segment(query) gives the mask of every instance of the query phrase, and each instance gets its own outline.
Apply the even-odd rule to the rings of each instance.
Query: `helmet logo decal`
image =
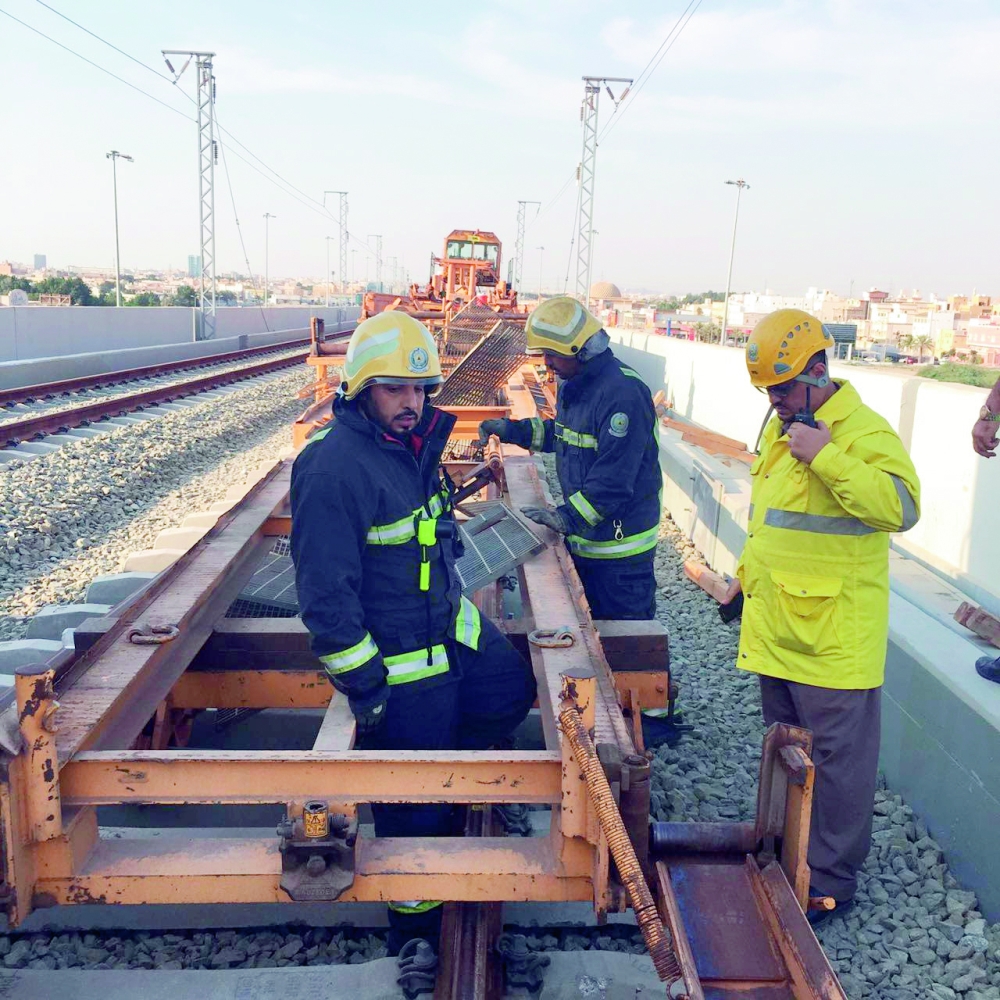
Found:
[[[421,374],[427,371],[429,364],[429,354],[424,348],[416,347],[410,352],[408,360],[408,369],[415,374]]]
[[[623,438],[627,435],[629,424],[629,416],[624,412],[617,412],[611,417],[610,422],[609,433],[613,436],[619,438]]]
[[[759,345],[755,342],[751,342],[747,348],[747,357],[750,362],[757,362],[759,358]]]

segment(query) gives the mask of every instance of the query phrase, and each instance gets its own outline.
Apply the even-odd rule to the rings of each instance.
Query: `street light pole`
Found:
[[[535,247],[540,251],[539,272],[539,279],[537,300],[539,304],[541,303],[543,263],[544,246]]]
[[[115,229],[116,258],[116,307],[122,307],[122,300],[120,282],[120,257],[117,194],[116,162],[119,157],[133,163],[133,156],[122,154],[115,149],[106,154],[106,158],[111,159],[113,168],[114,209]]]
[[[730,260],[729,265],[724,303],[724,311],[722,328],[720,338],[720,344],[724,345],[726,341],[726,334],[728,318],[729,299],[733,264],[740,198],[743,189],[750,186],[740,177],[737,181],[728,180],[724,183],[737,187],[737,195]]]
[[[333,237],[325,236],[327,253],[326,256],[326,272],[324,286],[325,284],[325,306],[329,309],[330,303],[329,295],[330,273],[330,241]]]
[[[265,223],[265,276],[264,299],[264,307],[268,306],[269,302],[269,219],[277,217],[269,213],[264,213]]]

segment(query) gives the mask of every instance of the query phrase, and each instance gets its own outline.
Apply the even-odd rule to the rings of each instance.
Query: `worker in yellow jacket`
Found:
[[[813,731],[816,774],[809,856],[814,891],[848,905],[855,894],[857,873],[869,852],[880,733],[880,696],[887,645],[889,594],[888,554],[890,533],[909,530],[919,518],[919,482],[913,465],[893,427],[866,405],[849,382],[830,379],[826,351],[834,342],[816,318],[800,310],[783,309],[766,316],[755,328],[746,347],[746,362],[752,384],[768,394],[776,415],[765,428],[759,455],[752,467],[752,503],[746,543],[728,599],[744,599],[737,667],[759,674],[765,723],[783,722]]]

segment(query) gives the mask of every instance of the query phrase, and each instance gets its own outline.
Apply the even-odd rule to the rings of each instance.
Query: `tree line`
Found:
[[[23,277],[0,275],[0,295],[16,289],[25,290],[30,300],[37,301],[41,295],[68,295],[72,305],[85,306],[116,306],[115,285],[113,281],[102,281],[96,296],[88,284],[78,277],[48,277],[34,282]],[[146,291],[133,294],[131,286],[134,282],[133,276],[122,275],[123,305],[133,307],[166,306],[198,307],[199,295],[191,285],[181,285],[175,294],[162,296]],[[229,291],[219,291],[216,296],[217,305],[237,305],[236,295]]]

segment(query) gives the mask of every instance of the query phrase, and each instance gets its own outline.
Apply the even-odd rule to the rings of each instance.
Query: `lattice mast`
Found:
[[[206,340],[215,338],[216,324],[216,255],[215,222],[214,170],[218,157],[218,148],[215,136],[215,105],[216,87],[212,61],[216,53],[179,50],[161,50],[168,68],[173,73],[175,85],[191,61],[195,61],[197,74],[196,101],[198,113],[197,122],[199,190],[199,241],[201,268],[200,285],[200,339]],[[169,59],[169,55],[184,56],[188,58],[179,71],[175,71]]]
[[[349,238],[347,226],[348,206],[347,196],[349,192],[343,191],[324,191],[324,208],[327,195],[339,195],[339,282],[342,294],[347,292],[347,256],[348,250],[347,245]],[[329,274],[326,279],[329,283]]]
[[[536,216],[541,202],[535,201],[518,200],[517,233],[516,238],[511,279],[512,287],[520,293],[521,288],[526,212],[527,206],[532,205],[536,206]]]
[[[598,129],[598,116],[600,92],[603,85],[616,107],[625,97],[633,80],[628,78],[585,76],[583,80],[585,87],[581,111],[581,121],[583,128],[582,156],[578,169],[579,198],[578,205],[576,286],[575,295],[582,304],[588,305],[591,277],[594,228],[594,198]],[[609,86],[611,82],[627,84],[620,97],[616,99]]]

